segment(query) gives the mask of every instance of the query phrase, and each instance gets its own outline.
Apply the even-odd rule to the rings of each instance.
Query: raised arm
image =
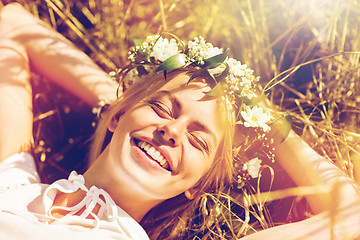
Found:
[[[298,186],[319,186],[320,191],[316,194],[306,196],[313,213],[319,213],[333,208],[337,205],[338,209],[349,205],[350,203],[359,199],[358,185],[353,181],[328,160],[321,156],[305,143],[303,139],[293,132],[291,131],[287,139],[275,149],[275,154],[279,162]],[[325,192],[321,193],[321,188],[323,188]],[[330,189],[330,193],[326,191]]]
[[[20,4],[9,4],[1,9],[0,16],[0,161],[12,154],[21,151],[28,151],[32,136],[32,93],[29,81],[30,69],[40,74],[78,96],[91,106],[96,106],[101,98],[111,100],[115,98],[117,84],[111,81],[107,75],[86,55],[80,51],[61,35],[48,27],[29,13]]]
[[[306,220],[269,229],[250,235],[244,239],[248,240],[253,239],[300,239],[305,240],[309,239],[313,240],[324,239],[359,239],[355,237],[360,237],[360,198],[357,185],[341,171],[327,160],[318,154],[311,148],[297,135],[293,132],[290,132],[289,136],[284,142],[277,146],[275,151],[276,159],[283,167],[298,186],[319,186],[319,193],[306,196],[311,208],[317,215]]]
[[[69,41],[60,34],[51,29],[43,22],[33,16],[29,13],[19,4],[11,4],[6,6],[2,9],[0,30],[1,38],[5,38],[20,44],[25,48],[29,58],[31,69],[42,75],[83,99],[87,103],[92,106],[96,106],[100,96],[110,100],[114,99],[117,85],[109,79],[108,75],[104,72],[85,54],[79,50]]]

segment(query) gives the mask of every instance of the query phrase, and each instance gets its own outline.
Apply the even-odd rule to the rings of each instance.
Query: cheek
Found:
[[[187,177],[192,178],[195,184],[210,168],[212,164],[213,160],[213,156],[209,157],[206,153],[202,153],[200,152],[196,149],[191,146],[186,145],[188,146],[183,146],[188,149],[184,155],[184,162],[186,162],[183,167],[187,168],[186,175]]]
[[[136,130],[143,127],[148,124],[154,120],[154,114],[151,113],[148,109],[144,108],[140,108],[134,110],[129,114],[120,119],[119,123],[119,127],[128,129],[131,131]]]
[[[191,171],[194,172],[195,175],[197,175],[197,182],[202,178],[210,171],[214,171],[215,170],[211,168],[214,167],[214,162],[218,159],[222,149],[220,146],[216,146],[217,151],[212,152],[209,156],[205,153],[200,155],[201,154],[196,155],[200,160],[196,162],[197,161],[192,162],[191,165]]]

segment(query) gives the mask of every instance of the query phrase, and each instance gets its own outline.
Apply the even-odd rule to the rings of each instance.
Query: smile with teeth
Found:
[[[168,170],[169,170],[169,164],[161,153],[151,145],[146,142],[140,140],[136,140],[138,141],[135,141],[137,146],[145,152],[154,160],[159,163],[160,166]]]

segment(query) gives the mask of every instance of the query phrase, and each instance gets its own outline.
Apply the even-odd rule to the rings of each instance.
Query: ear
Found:
[[[117,126],[119,121],[119,117],[118,114],[115,114],[111,119],[109,123],[108,124],[108,129],[110,132],[114,132]]]
[[[197,191],[197,189],[196,188],[192,188],[190,189],[185,191],[184,193],[186,197],[190,200],[192,200],[196,197]]]

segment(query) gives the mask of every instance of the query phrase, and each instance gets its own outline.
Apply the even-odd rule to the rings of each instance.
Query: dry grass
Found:
[[[107,72],[127,64],[127,51],[134,37],[142,37],[168,30],[184,39],[189,39],[200,34],[216,45],[230,48],[233,56],[250,66],[260,76],[264,91],[269,92],[271,101],[279,106],[279,109],[290,111],[294,119],[294,128],[312,147],[335,163],[352,178],[360,184],[360,84],[359,80],[360,70],[359,60],[360,54],[360,3],[356,0],[307,0],[301,1],[285,0],[167,0],[104,0],[100,1],[90,0],[77,1],[65,0],[18,0],[28,9],[49,23],[87,53]],[[41,93],[59,91],[50,85],[40,84],[39,101],[50,107],[38,110],[38,117],[46,120],[37,120],[37,130],[46,128],[47,113],[59,126],[60,136],[65,140],[59,149],[61,154],[54,154],[54,145],[58,144],[55,136],[38,135],[38,153],[48,165],[65,173],[70,163],[62,163],[63,156],[75,149],[87,150],[83,143],[86,138],[73,135],[84,134],[89,137],[92,133],[91,120],[85,128],[82,124],[78,133],[65,130],[65,125],[73,122],[75,118],[68,120],[58,116],[67,112],[90,111],[82,104],[72,105],[73,98],[61,92],[61,96],[55,99],[46,97]],[[77,161],[79,169],[84,163]],[[269,221],[263,217],[264,222]]]

